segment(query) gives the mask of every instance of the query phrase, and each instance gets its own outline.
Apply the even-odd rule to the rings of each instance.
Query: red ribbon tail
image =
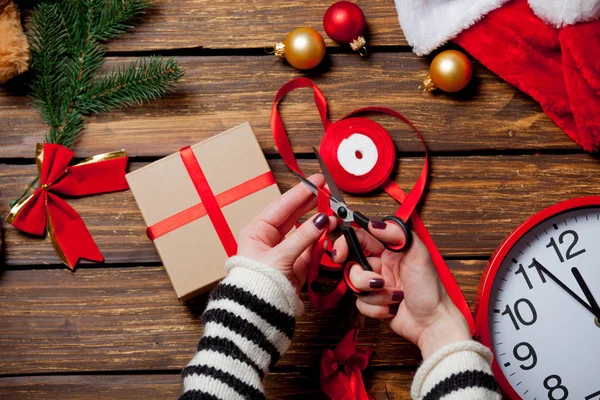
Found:
[[[346,368],[346,375],[347,375],[350,388],[354,394],[356,400],[370,400],[370,398],[366,391],[362,375],[361,369],[356,365],[351,364],[347,364],[345,370]]]
[[[78,213],[62,199],[55,195],[49,193],[47,201],[48,223],[48,232],[53,243],[61,259],[73,270],[79,259],[86,259],[99,262],[103,261],[103,257],[87,228],[84,222]]]

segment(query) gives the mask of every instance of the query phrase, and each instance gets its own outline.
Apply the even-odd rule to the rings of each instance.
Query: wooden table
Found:
[[[130,191],[69,201],[82,216],[107,260],[104,264],[82,264],[74,273],[61,264],[49,240],[29,237],[4,223],[3,267],[0,271],[0,398],[5,399],[173,399],[181,392],[180,370],[191,358],[202,330],[199,321],[206,296],[186,305],[178,302],[152,243],[145,237],[145,226]],[[425,94],[416,89],[427,74],[429,60],[413,55],[399,27],[392,0],[359,1],[366,14],[371,55],[364,59],[326,40],[331,49],[322,67],[305,75],[315,80],[328,98],[332,120],[360,106],[384,105],[402,112],[423,132],[432,155],[431,184],[420,213],[472,305],[484,264],[500,241],[526,217],[556,202],[578,196],[596,194],[600,183],[600,165],[595,157],[583,152],[544,115],[536,103],[475,62],[475,84],[466,95]],[[269,128],[270,107],[276,90],[286,81],[303,74],[263,52],[263,47],[283,38],[295,26],[312,26],[322,31],[321,19],[328,1],[156,0],[155,8],[141,26],[108,45],[107,68],[153,53],[176,56],[187,74],[170,97],[149,104],[95,116],[87,121],[85,131],[75,148],[77,158],[123,148],[130,154],[132,170],[249,119],[283,191],[296,183],[276,152]],[[335,346],[347,328],[349,303],[329,312],[317,312],[302,295],[308,310],[298,321],[294,344],[265,381],[269,398],[322,398],[318,385],[318,360],[323,349]],[[17,197],[35,174],[33,156],[35,143],[42,141],[46,128],[27,97],[21,80],[0,88],[0,212],[5,216],[11,200]],[[388,390],[390,399],[408,399],[410,382],[420,360],[417,348],[394,334],[377,321],[366,320],[359,342],[376,350],[365,376],[369,392],[382,399]],[[289,94],[281,108],[296,153],[306,171],[318,170],[310,148],[319,143],[322,129],[308,89]],[[422,164],[421,146],[409,130],[390,119],[379,118],[391,132],[399,152],[397,182],[409,190]],[[396,207],[389,196],[380,193],[352,199],[350,203],[371,216],[384,216]]]

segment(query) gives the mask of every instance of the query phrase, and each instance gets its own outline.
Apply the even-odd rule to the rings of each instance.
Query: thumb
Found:
[[[319,213],[303,223],[298,229],[285,239],[273,249],[277,252],[280,259],[292,262],[302,255],[303,252],[313,244],[318,241],[324,231],[330,224],[330,218],[324,213]]]

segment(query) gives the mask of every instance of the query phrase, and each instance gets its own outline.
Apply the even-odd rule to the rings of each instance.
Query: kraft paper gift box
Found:
[[[182,301],[211,289],[225,276],[224,261],[238,249],[234,239],[242,228],[264,209],[280,192],[250,125],[247,122],[195,145],[183,149],[160,160],[128,174],[126,178],[148,228],[147,233],[154,242],[177,295]]]

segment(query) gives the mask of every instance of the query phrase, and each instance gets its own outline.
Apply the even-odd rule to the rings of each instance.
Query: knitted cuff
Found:
[[[411,398],[420,399],[432,392],[439,391],[442,386],[446,389],[442,395],[448,394],[457,389],[474,388],[480,388],[493,397],[475,397],[479,398],[496,398],[497,387],[492,375],[490,366],[493,359],[491,351],[483,345],[472,340],[452,343],[444,346],[422,363],[414,378],[411,389]],[[463,382],[473,380],[468,385],[464,384],[459,388],[454,389],[450,381],[454,380],[459,377]],[[440,398],[436,395],[431,398]]]
[[[263,298],[268,302],[278,307],[284,312],[296,317],[302,314],[304,310],[304,306],[297,293],[295,288],[281,272],[274,268],[249,258],[241,256],[235,256],[230,258],[226,261],[225,268],[229,273],[223,282],[233,283]]]

